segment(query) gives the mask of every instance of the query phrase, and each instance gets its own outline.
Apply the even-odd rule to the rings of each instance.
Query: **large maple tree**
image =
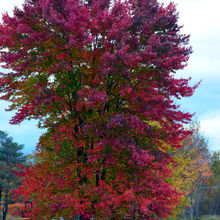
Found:
[[[179,193],[166,180],[171,174],[170,164],[175,162],[165,147],[169,145],[173,149],[181,147],[182,140],[186,138],[189,132],[184,129],[183,124],[189,122],[192,115],[188,113],[183,113],[175,103],[175,99],[192,95],[195,88],[189,85],[189,79],[175,78],[175,72],[185,67],[192,49],[188,46],[189,36],[181,33],[177,23],[178,17],[174,4],[170,4],[166,7],[155,0],[131,0],[111,2],[108,0],[26,0],[22,9],[15,8],[13,16],[3,14],[3,22],[0,26],[1,61],[8,72],[1,73],[0,84],[1,99],[12,102],[8,110],[18,110],[11,120],[11,124],[19,124],[25,119],[39,119],[39,126],[47,130],[41,137],[37,148],[42,161],[27,169],[23,176],[23,184],[16,193],[23,195],[25,200],[32,199],[34,205],[30,215],[35,219],[43,219],[50,216],[70,217],[78,214],[85,219],[92,217],[99,219],[109,218],[124,219],[136,218],[155,219],[168,216],[179,200]]]

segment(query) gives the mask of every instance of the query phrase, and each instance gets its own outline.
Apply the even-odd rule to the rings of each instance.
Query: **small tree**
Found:
[[[190,133],[184,129],[183,124],[190,121],[191,114],[182,112],[174,102],[176,98],[191,96],[195,88],[188,85],[189,79],[175,79],[175,72],[186,65],[191,49],[188,45],[189,36],[180,33],[180,28],[177,23],[178,19],[174,4],[165,7],[154,0],[130,0],[126,1],[92,0],[26,0],[22,9],[15,9],[12,17],[6,14],[3,17],[3,23],[0,27],[0,48],[5,49],[1,53],[1,60],[5,63],[4,67],[13,70],[1,75],[0,84],[1,99],[12,102],[9,110],[17,110],[16,115],[11,119],[11,124],[18,124],[24,120],[34,118],[39,120],[39,126],[48,129],[40,139],[38,150],[42,158],[40,162],[27,169],[23,177],[23,184],[17,191],[27,199],[32,198],[34,203],[31,215],[38,220],[40,217],[61,216],[69,218],[74,215],[79,215],[85,219],[92,217],[102,219],[106,217],[119,219],[134,218],[152,219],[165,217],[171,213],[174,206],[179,200],[179,194],[165,179],[172,174],[168,166],[174,160],[164,146],[169,145],[174,150],[181,147],[181,142]]]
[[[21,151],[24,145],[20,145],[15,142],[14,143],[12,138],[8,136],[6,132],[0,131],[0,199],[2,215],[2,219],[5,220],[7,215],[8,210],[8,206],[12,199],[12,194],[11,190],[18,186],[20,182],[18,178],[14,173],[13,170],[16,171],[17,169],[16,164],[18,163],[22,164],[26,160]]]
[[[200,218],[200,207],[202,200],[203,192],[203,188],[206,184],[212,174],[211,167],[211,153],[209,152],[207,140],[205,138],[201,133],[199,124],[200,123],[196,122],[191,124],[189,129],[194,132],[182,142],[184,147],[177,151],[174,157],[177,162],[173,176],[174,178],[174,185],[176,185],[179,191],[183,193],[182,198],[182,204],[178,207],[184,216],[190,217],[192,219],[193,217]]]
[[[211,157],[211,166],[213,174],[206,185],[205,186],[203,190],[203,194],[201,202],[200,209],[201,214],[206,215],[220,215],[220,153],[218,152],[214,152]]]

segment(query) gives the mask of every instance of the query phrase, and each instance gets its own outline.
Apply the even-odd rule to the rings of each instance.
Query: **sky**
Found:
[[[177,11],[179,11],[179,24],[184,25],[182,32],[191,35],[190,45],[192,46],[194,51],[189,60],[188,65],[184,70],[177,72],[177,77],[192,77],[192,85],[202,80],[201,84],[193,96],[189,98],[185,98],[180,101],[181,109],[187,112],[195,113],[194,119],[199,120],[201,127],[201,131],[208,141],[209,147],[211,151],[216,151],[220,150],[220,15],[219,11],[220,5],[220,0],[172,0],[177,6]],[[10,125],[9,121],[14,113],[10,112],[5,112],[4,109],[7,108],[7,103],[0,101],[0,130],[6,131],[14,140],[20,144],[24,144],[24,153],[30,153],[34,150],[42,131],[37,128],[37,122],[33,121],[26,121],[19,125]],[[5,1],[1,1],[0,8],[0,13],[8,11],[10,15],[15,4],[20,8],[24,0],[9,0]],[[171,0],[159,0],[167,5]]]

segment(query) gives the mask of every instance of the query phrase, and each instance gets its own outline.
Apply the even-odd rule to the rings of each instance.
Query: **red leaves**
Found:
[[[103,218],[107,216],[118,219],[140,218],[147,219],[162,218],[168,216],[178,201],[179,194],[164,180],[172,174],[168,164],[175,163],[169,153],[174,149],[181,147],[181,141],[190,133],[184,130],[183,123],[189,122],[192,115],[181,111],[174,103],[174,99],[192,95],[196,87],[190,87],[188,79],[175,79],[174,73],[185,66],[192,49],[187,46],[189,37],[179,33],[180,28],[177,24],[178,16],[172,3],[166,8],[153,0],[142,1],[114,2],[112,6],[108,0],[73,1],[65,0],[37,0],[35,1],[26,1],[22,10],[14,10],[15,17],[4,15],[4,21],[0,28],[0,47],[7,50],[1,52],[1,59],[7,69],[14,69],[10,74],[1,73],[0,84],[1,99],[12,102],[11,110],[17,110],[16,116],[12,118],[11,123],[16,124],[26,119],[34,118],[39,120],[41,126],[48,130],[41,138],[38,146],[40,161],[24,173],[23,184],[17,191],[27,199],[33,198],[34,204],[31,215],[36,219],[54,216],[61,216],[69,218],[77,214],[85,217]]]
[[[25,33],[25,34],[30,32],[31,30],[31,28],[27,25],[23,24],[19,24],[17,27],[17,32],[21,34]]]
[[[82,87],[81,90],[78,91],[79,101],[76,106],[76,110],[79,111],[83,110],[82,109],[82,107],[86,107],[87,110],[92,109],[96,107],[96,108],[100,108],[102,106],[108,101],[108,97],[105,91],[99,91],[95,89],[92,88]]]
[[[141,167],[146,167],[150,165],[151,165],[152,161],[153,161],[154,157],[153,157],[148,154],[150,152],[148,151],[140,149],[142,150],[138,150],[135,148],[132,153],[132,158],[137,164],[138,165]]]
[[[58,54],[56,58],[59,60],[64,60],[69,58],[69,56],[68,52],[62,52]]]

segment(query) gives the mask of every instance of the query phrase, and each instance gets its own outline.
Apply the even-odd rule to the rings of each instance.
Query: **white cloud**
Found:
[[[5,11],[13,9],[15,5],[19,7],[21,7],[24,1],[25,0],[9,0],[5,1],[1,1],[1,5],[0,7],[1,11]]]
[[[201,125],[201,129],[208,138],[209,144],[211,149],[214,150],[220,150],[220,109],[219,109],[201,117],[200,123]]]
[[[212,33],[219,33],[220,31],[219,26],[220,28],[220,19],[219,12],[220,4],[219,0],[209,0],[211,1],[203,0],[178,0],[174,1],[177,3],[177,8],[180,12],[180,20],[185,26],[185,30],[188,32],[194,34],[192,35],[200,36],[204,35],[209,36],[214,34]]]
[[[180,22],[185,25],[185,30],[190,33],[193,33],[193,35],[197,35],[201,36],[201,34],[209,35],[213,35],[214,31],[216,34],[216,32],[220,33],[220,18],[219,14],[220,2],[219,0],[208,0],[210,1],[204,0],[173,0],[173,1],[177,6],[177,10],[179,11],[180,15]],[[160,0],[160,2],[164,2],[166,6],[172,0]]]
[[[199,88],[200,96],[197,96],[195,108],[195,110],[201,114],[197,115],[201,123],[201,128],[207,138],[208,138],[210,147],[213,150],[220,150],[220,109],[216,102],[219,100],[219,87],[218,83],[220,79],[220,37],[220,15],[219,11],[220,5],[220,0],[173,0],[173,2],[177,4],[177,11],[179,11],[180,19],[179,23],[184,26],[182,32],[191,35],[191,39],[190,43],[193,47],[194,52],[190,58],[187,68],[179,72],[182,77],[192,76],[194,81],[203,80],[202,86]],[[166,6],[171,0],[162,0],[159,2],[165,2]]]
[[[203,80],[208,80],[212,79],[216,80],[216,79],[220,80],[220,55],[219,58],[213,59],[211,57],[205,56],[198,56],[194,55],[196,56],[192,56],[189,62],[188,67],[187,69],[183,70],[183,72],[186,72],[194,78],[198,80],[202,79]]]
[[[191,38],[190,44],[193,48],[193,54],[190,58],[188,68],[186,69],[192,77],[206,79],[211,77],[219,79],[220,73],[220,40],[220,15],[219,11],[220,5],[220,0],[211,0],[207,2],[207,0],[173,0],[173,2],[177,4],[177,11],[179,11],[180,17],[179,23],[184,25],[182,32],[187,34],[191,34]],[[172,0],[160,0],[160,2],[165,2],[165,6]]]
[[[1,14],[7,12],[11,15],[12,15],[13,8],[16,6],[20,8],[21,8],[22,4],[23,4],[24,0],[1,0],[0,11]],[[2,20],[0,15],[0,17],[0,23]]]

